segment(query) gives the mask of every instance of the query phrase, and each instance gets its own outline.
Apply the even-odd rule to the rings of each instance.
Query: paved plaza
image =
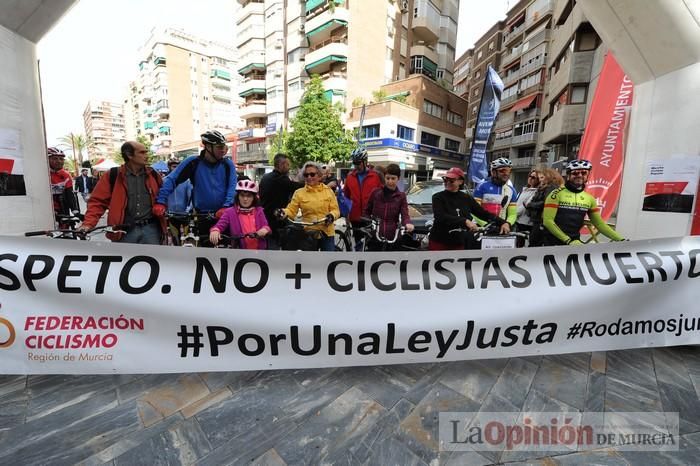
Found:
[[[282,465],[332,464],[351,465],[412,465],[561,464],[642,465],[697,464],[700,454],[700,348],[682,347],[446,363],[305,370],[153,375],[28,376],[0,376],[0,465],[50,464],[105,464],[122,465],[191,464],[212,465],[235,464]],[[565,412],[572,413],[639,411],[668,411],[680,413],[680,439],[678,452],[630,452],[613,449],[556,452],[547,457],[529,451],[487,452],[440,452],[438,445],[438,414],[449,411]]]

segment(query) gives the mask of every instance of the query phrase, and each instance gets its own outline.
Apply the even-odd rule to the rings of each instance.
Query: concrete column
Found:
[[[7,129],[19,131],[19,143],[27,196],[0,196],[0,234],[20,234],[25,231],[52,228],[53,224],[53,212],[50,192],[45,137],[40,97],[38,67],[35,43],[0,25],[0,62],[2,66],[0,73],[0,129]]]
[[[635,85],[634,98],[627,144],[617,228],[625,237],[636,239],[687,235],[690,231],[692,214],[653,212],[641,211],[647,161],[669,159],[675,156],[700,156],[700,0],[578,0],[584,13]]]

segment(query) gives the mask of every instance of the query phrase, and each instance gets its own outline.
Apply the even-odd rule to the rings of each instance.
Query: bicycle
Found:
[[[240,249],[240,241],[246,238],[256,239],[261,238],[256,232],[249,233],[240,235],[228,235],[221,233],[220,238],[217,244],[212,247],[218,248],[225,249]]]
[[[319,251],[319,244],[320,240],[328,236],[323,231],[315,229],[306,229],[305,227],[317,226],[326,223],[325,219],[316,220],[311,222],[297,221],[286,218],[286,224],[280,230],[281,236],[282,250],[293,251]]]
[[[484,250],[489,249],[501,249],[522,247],[518,245],[518,238],[521,238],[525,240],[529,237],[529,234],[521,232],[513,231],[507,234],[500,234],[500,225],[492,221],[474,232],[474,240],[480,244],[480,249]],[[455,231],[454,229],[449,232]]]
[[[167,237],[166,241],[168,245],[187,247],[198,247],[206,245],[211,245],[208,238],[208,231],[202,236],[200,236],[200,227],[202,222],[216,220],[214,214],[210,213],[199,213],[194,211],[189,213],[166,213],[165,217],[168,220]]]
[[[381,251],[404,250],[415,250],[419,248],[406,245],[405,235],[407,231],[405,226],[397,224],[392,238],[385,237],[380,234],[381,228],[381,220],[377,218],[361,218],[362,222],[368,224],[357,229],[364,237],[362,244],[362,251]]]
[[[74,232],[77,231],[77,225],[84,220],[84,216],[78,213],[74,215],[66,214],[58,214],[58,212],[55,216],[55,220],[58,230],[69,230]],[[76,239],[78,238],[66,236],[66,237],[62,239]]]
[[[46,236],[52,239],[66,239],[88,241],[96,233],[102,234],[110,232],[115,233],[125,233],[129,226],[130,225],[111,225],[99,226],[85,231],[68,229],[59,229],[25,232],[24,237]]]
[[[583,244],[596,243],[600,243],[600,239],[599,237],[600,233],[598,229],[594,226],[590,220],[585,220],[584,225],[582,229],[582,235],[580,240]],[[583,232],[584,228],[590,236],[584,240],[583,237]],[[615,224],[608,223],[608,225],[614,229]]]

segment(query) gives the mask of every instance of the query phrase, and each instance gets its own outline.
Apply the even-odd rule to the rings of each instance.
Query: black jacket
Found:
[[[300,183],[292,181],[287,174],[283,174],[276,170],[264,175],[260,182],[260,200],[270,227],[275,231],[278,227],[278,222],[274,216],[275,209],[283,208],[287,206],[294,192],[298,189],[304,187],[304,183]]]
[[[433,240],[448,245],[454,245],[464,243],[464,232],[457,232],[449,233],[449,230],[461,228],[466,229],[465,220],[473,220],[472,215],[476,216],[483,220],[494,221],[500,225],[505,221],[484,210],[481,205],[477,203],[473,197],[467,193],[463,191],[452,192],[445,190],[432,195],[432,203],[434,218],[434,224],[431,230],[430,237]]]
[[[82,176],[75,177],[74,184],[75,190],[82,193],[85,189]],[[95,179],[91,176],[87,176],[87,192],[90,193],[92,192],[95,184]]]

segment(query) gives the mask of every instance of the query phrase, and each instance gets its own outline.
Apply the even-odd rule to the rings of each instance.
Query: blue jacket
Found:
[[[192,178],[193,183],[192,202],[195,209],[200,212],[214,212],[221,208],[233,206],[237,177],[235,167],[230,159],[224,159],[214,164],[209,164],[200,153],[200,156],[191,156],[184,160],[165,180],[158,194],[157,203],[167,205],[170,196],[178,185]]]
[[[189,179],[178,185],[170,196],[169,196],[167,201],[168,211],[173,213],[182,214],[190,212],[192,208],[192,192],[193,188]]]

